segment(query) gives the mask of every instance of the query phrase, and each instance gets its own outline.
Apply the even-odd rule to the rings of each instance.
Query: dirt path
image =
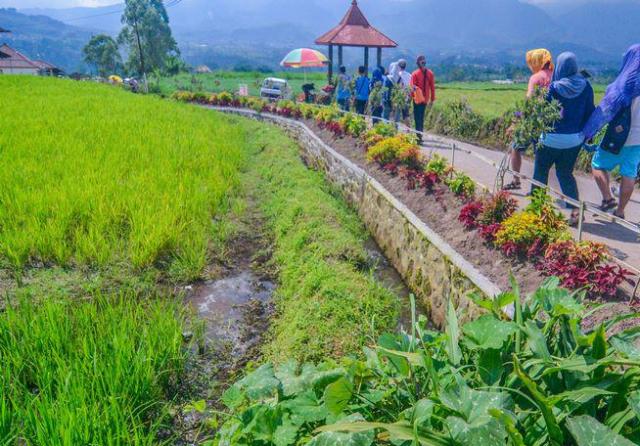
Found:
[[[615,257],[635,267],[640,269],[640,236],[627,228],[588,213],[584,226],[584,238],[606,244]],[[455,167],[463,171],[479,183],[492,190],[497,172],[495,168],[472,156],[463,152],[457,152],[455,158]],[[581,198],[595,206],[600,205],[601,195],[592,177],[585,174],[576,174]],[[440,137],[435,137],[448,143],[455,143],[459,148],[471,150],[497,163],[503,159],[505,153],[500,151],[488,149],[474,145]],[[636,190],[627,208],[626,214],[627,220],[640,223],[640,191]],[[427,153],[438,153],[451,161],[451,150],[435,149],[425,146],[423,150]],[[529,177],[533,177],[533,163],[530,159],[523,160],[522,172]],[[523,181],[523,189],[513,192],[524,204],[526,195],[529,191],[529,185]],[[550,176],[550,186],[556,190],[560,190],[554,170]],[[507,175],[505,181],[511,181],[511,176]]]

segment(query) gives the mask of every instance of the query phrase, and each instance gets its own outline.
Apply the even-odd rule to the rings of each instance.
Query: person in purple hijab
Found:
[[[616,208],[613,214],[624,219],[625,209],[634,191],[635,181],[640,163],[640,43],[630,47],[624,55],[622,67],[615,81],[608,86],[604,97],[588,121],[583,131],[587,140],[593,138],[605,125],[609,124],[620,111],[630,107],[631,113],[631,122],[630,131],[625,143],[619,154],[613,154],[599,147],[592,161],[593,175],[600,190],[603,198],[601,209],[606,211]],[[612,195],[610,187],[610,173],[616,167],[620,168],[622,179],[620,190],[620,199],[618,204]]]

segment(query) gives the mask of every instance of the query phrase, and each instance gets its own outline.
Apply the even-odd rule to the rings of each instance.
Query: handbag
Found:
[[[423,89],[419,88],[416,87],[413,93],[413,99],[415,104],[418,105],[426,104],[426,99],[423,92]],[[424,79],[424,87],[426,88],[427,77],[427,73],[425,72],[423,77]]]
[[[619,111],[609,124],[606,132],[600,146],[603,150],[616,155],[620,153],[628,138],[631,128],[631,107],[625,107]]]

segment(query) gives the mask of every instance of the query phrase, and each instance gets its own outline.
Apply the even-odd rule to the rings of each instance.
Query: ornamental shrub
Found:
[[[419,162],[419,149],[415,144],[409,135],[399,134],[398,135],[384,139],[368,149],[367,154],[367,160],[376,162],[382,166],[396,160],[410,167]]]
[[[476,184],[469,176],[462,172],[456,171],[451,179],[448,179],[446,183],[450,189],[456,196],[469,199],[474,196],[476,188]]]
[[[458,219],[463,225],[467,230],[471,230],[479,228],[478,220],[480,216],[483,212],[483,203],[480,201],[471,201],[462,208],[460,213]]]
[[[567,240],[553,243],[547,247],[543,257],[538,265],[538,269],[546,275],[558,277],[561,281],[562,285],[570,289],[584,289],[590,294],[596,296],[615,296],[618,288],[629,272],[617,265],[609,263],[610,257],[606,247],[602,244],[586,241],[577,243],[572,240]]]
[[[443,177],[450,173],[451,168],[446,159],[438,154],[434,154],[427,163],[425,167],[425,172],[430,173],[436,173],[439,177]]]
[[[355,114],[351,113],[347,113],[342,116],[339,121],[346,134],[350,135],[357,138],[367,130],[367,124],[364,118]]]
[[[512,215],[516,210],[518,206],[517,202],[512,195],[505,191],[501,191],[495,194],[491,194],[482,201],[482,212],[478,219],[479,225],[489,225],[497,223],[501,223]]]

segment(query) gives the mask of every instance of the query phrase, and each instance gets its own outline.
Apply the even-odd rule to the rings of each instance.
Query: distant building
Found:
[[[196,68],[196,73],[201,74],[207,73],[211,73],[213,71],[206,65],[201,65]]]
[[[8,44],[3,44],[0,48],[0,74],[13,74],[36,75],[59,75],[63,73],[63,70],[45,61],[33,61],[23,54],[7,45]]]
[[[503,80],[493,80],[492,82],[493,84],[502,85],[509,85],[514,84],[514,81],[511,79],[505,79]]]
[[[48,62],[39,60],[32,61],[40,68],[40,75],[49,76],[58,76],[64,74],[64,71],[58,67]]]

